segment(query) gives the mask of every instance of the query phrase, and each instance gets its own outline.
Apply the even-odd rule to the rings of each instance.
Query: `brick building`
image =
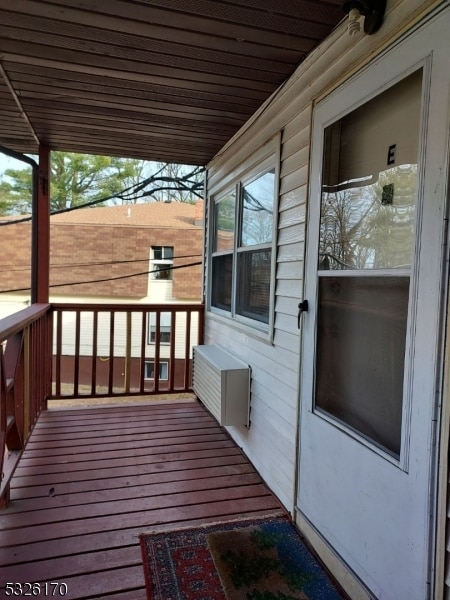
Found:
[[[196,204],[158,202],[125,206],[88,208],[51,216],[50,228],[50,302],[109,305],[118,303],[161,304],[195,303],[201,301],[201,272],[203,225],[203,201]],[[0,267],[0,318],[16,312],[29,303],[30,297],[31,249],[31,223],[27,221],[0,227],[0,250],[3,261]],[[167,378],[170,362],[169,340],[172,334],[175,339],[175,369],[177,378],[177,355],[184,352],[183,340],[187,321],[180,313],[175,332],[170,331],[170,313],[161,313],[159,363],[161,388]],[[75,314],[65,315],[62,365],[63,381],[73,381],[75,325]],[[154,371],[156,313],[145,309],[146,345],[145,377],[151,387]],[[91,376],[92,335],[88,326],[80,341],[80,382],[89,383]],[[109,313],[99,315],[99,353],[109,354]],[[115,342],[117,353],[125,357],[126,312],[116,315],[117,336]],[[131,349],[132,357],[139,354],[143,323],[133,323]],[[123,358],[117,358],[114,367],[114,383],[119,385],[123,378]],[[138,359],[133,358],[131,367],[136,377],[140,368]],[[100,358],[97,367],[98,372],[107,371]]]
[[[126,206],[104,207],[81,209],[52,216],[50,228],[50,273],[51,297],[64,297],[79,301],[81,297],[114,300],[160,302],[161,294],[155,286],[162,279],[149,272],[153,269],[152,248],[172,248],[173,271],[162,281],[170,282],[169,297],[165,292],[164,299],[174,301],[201,300],[201,265],[183,266],[201,262],[203,202],[199,202],[195,205],[175,202],[169,203],[156,202]],[[29,295],[31,264],[31,222],[23,222],[0,228],[0,247],[3,260],[0,269],[0,300],[21,302]],[[164,263],[170,268],[170,258]]]

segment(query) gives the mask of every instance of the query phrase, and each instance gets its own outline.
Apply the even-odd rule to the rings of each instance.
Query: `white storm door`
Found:
[[[430,596],[430,522],[436,410],[436,394],[439,365],[440,308],[442,300],[442,279],[449,88],[449,15],[448,11],[411,36],[319,104],[314,110],[305,292],[310,307],[303,319],[298,510],[378,599],[423,600]]]

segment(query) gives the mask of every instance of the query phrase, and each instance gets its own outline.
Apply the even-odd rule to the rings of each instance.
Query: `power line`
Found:
[[[91,280],[66,283],[53,284],[49,286],[50,288],[70,286],[106,282],[130,278],[155,273],[159,273],[162,271],[166,271],[185,268],[202,265],[202,260],[197,262],[176,266],[169,266],[138,273],[129,274],[121,276]],[[24,288],[20,288],[5,290],[1,290],[0,293],[11,293],[16,292],[29,291],[29,287]]]
[[[57,268],[80,267],[85,267],[96,266],[125,264],[141,262],[149,262],[149,257],[141,259],[118,260],[81,263],[66,263],[50,264],[50,268],[56,269]],[[3,264],[0,273],[7,272],[11,273],[14,272],[23,272],[31,269],[31,266],[18,268],[8,268],[8,265]],[[201,257],[201,254],[191,254],[189,255],[174,256],[172,260]]]
[[[154,174],[140,182],[111,195],[89,201],[84,203],[50,212],[50,216],[90,207],[118,198],[123,201],[134,198],[143,198],[151,196],[159,192],[164,191],[189,192],[201,200],[202,196],[198,191],[204,187],[202,182],[191,181],[191,178],[196,177],[205,171],[205,167],[195,167],[186,175],[176,178],[165,176],[158,176],[166,166],[163,166]],[[0,227],[31,221],[32,217],[29,216],[11,221],[0,221]],[[156,181],[167,183],[177,182],[177,187],[173,186],[160,186],[145,192],[145,187]],[[138,192],[143,192],[137,197]],[[185,185],[186,182],[191,185]]]

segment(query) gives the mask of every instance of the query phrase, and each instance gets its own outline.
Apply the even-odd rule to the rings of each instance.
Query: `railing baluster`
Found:
[[[38,395],[38,373],[36,373],[36,358],[37,344],[34,325],[32,322],[28,328],[30,343],[29,370],[30,368],[30,388],[29,411],[29,427],[31,432],[34,425],[37,411],[38,409],[36,405],[36,399]]]
[[[187,310],[186,317],[186,335],[185,339],[184,372],[184,385],[185,389],[189,389],[190,385],[190,350],[191,328],[191,310]]]
[[[169,381],[169,391],[173,392],[175,388],[175,359],[176,351],[175,353],[176,333],[176,313],[173,309],[171,312],[170,343],[170,353],[169,364],[170,368]]]
[[[79,377],[80,355],[80,330],[81,322],[80,324],[81,311],[76,309],[75,332],[75,349],[74,372],[74,395],[77,396],[79,395]]]
[[[154,392],[157,393],[159,392],[159,375],[160,353],[160,332],[161,310],[157,308],[156,313],[155,337],[155,341],[154,372]]]
[[[130,391],[131,365],[131,353],[132,331],[132,316],[131,311],[127,311],[126,316],[126,337],[125,360],[125,366],[124,370],[125,374],[124,379],[124,388],[127,395]]]
[[[56,314],[56,341],[55,374],[55,387],[56,397],[61,396],[61,367],[62,345],[62,311],[58,310]]]
[[[4,355],[4,368],[6,380],[6,410],[8,418],[14,418],[15,422],[15,430],[12,438],[7,436],[7,444],[10,449],[19,449],[22,447],[23,425],[23,330],[10,337],[7,343]]]
[[[94,396],[96,395],[96,385],[97,363],[98,334],[98,311],[93,311],[93,324],[92,351],[91,374],[91,395]]]
[[[139,390],[142,395],[144,393],[145,383],[145,354],[146,350],[147,330],[147,313],[144,311],[141,313],[142,317],[141,339],[140,356],[139,384]]]
[[[108,366],[109,367],[108,374],[108,392],[111,396],[113,392],[114,365],[114,344],[115,322],[115,314],[112,309],[110,312],[110,348]]]
[[[32,393],[31,384],[31,379],[32,372],[30,356],[31,356],[30,343],[30,327],[27,327],[24,331],[24,340],[23,344],[24,350],[24,423],[22,431],[23,439],[26,440],[31,432],[31,397]]]
[[[47,410],[47,402],[52,393],[52,355],[53,333],[54,322],[52,313],[49,311],[46,316],[44,321],[45,325],[45,339],[44,343],[45,365],[45,386],[44,391],[45,403],[45,407]]]

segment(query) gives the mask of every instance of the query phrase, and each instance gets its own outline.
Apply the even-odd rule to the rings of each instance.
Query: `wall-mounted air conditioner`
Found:
[[[249,425],[250,377],[250,369],[248,365],[217,346],[202,345],[193,348],[193,389],[199,399],[217,420],[220,425]]]

